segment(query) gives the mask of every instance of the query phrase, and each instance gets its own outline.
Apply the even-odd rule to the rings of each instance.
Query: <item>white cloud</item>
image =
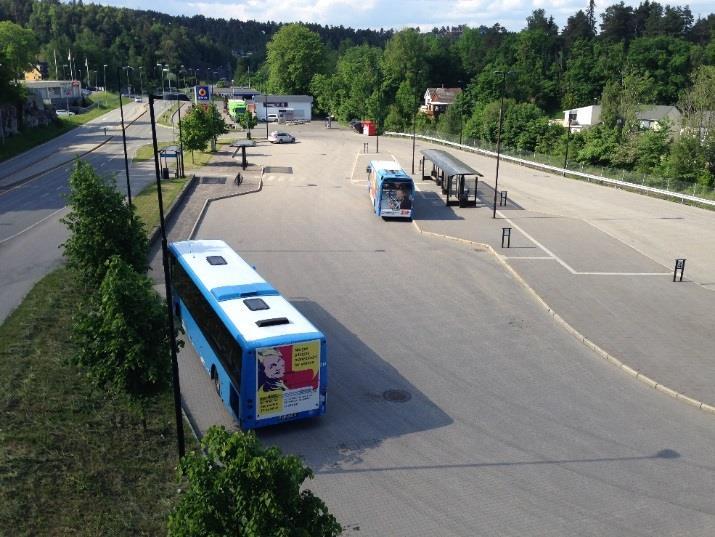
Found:
[[[527,17],[534,9],[543,8],[548,16],[552,16],[561,29],[566,24],[567,18],[588,5],[588,0],[290,0],[282,2],[258,0],[162,0],[160,5],[153,4],[148,6],[146,0],[95,0],[102,4],[131,7],[139,9],[153,9],[172,14],[181,14],[189,16],[197,14],[215,18],[284,22],[310,22],[324,25],[379,29],[414,27],[429,30],[433,27],[467,25],[474,27],[482,25],[491,26],[498,23],[510,30],[518,31],[525,26]],[[662,0],[662,4],[689,5],[695,17],[706,16],[715,10],[712,0],[676,1]],[[617,1],[598,0],[597,9],[601,11]],[[624,0],[627,5],[637,6],[642,0]]]

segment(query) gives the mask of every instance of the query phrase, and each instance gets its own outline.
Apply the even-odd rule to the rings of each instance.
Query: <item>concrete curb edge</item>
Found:
[[[519,283],[547,312],[555,321],[577,340],[603,358],[637,380],[662,393],[708,413],[715,415],[715,406],[703,402],[676,391],[654,380],[624,363],[619,359],[607,352],[594,342],[582,334],[556,312],[550,306],[503,257],[499,255],[491,245],[452,236],[422,230],[413,219],[413,224],[419,233],[470,245],[482,251],[488,251],[496,258]]]

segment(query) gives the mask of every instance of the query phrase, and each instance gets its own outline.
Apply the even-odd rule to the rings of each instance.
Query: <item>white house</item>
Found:
[[[668,122],[671,130],[679,132],[682,121],[682,115],[678,109],[674,106],[662,105],[653,105],[636,112],[636,118],[639,120],[640,128],[645,129],[659,130],[664,122]]]
[[[260,120],[266,120],[268,114],[275,114],[277,118],[281,115],[280,111],[291,110],[293,119],[310,121],[312,116],[312,109],[313,97],[306,95],[270,95],[258,94],[253,96],[253,101],[255,104],[255,109],[256,117]]]
[[[571,131],[575,132],[592,127],[601,122],[601,105],[592,105],[584,107],[576,108],[564,111],[563,127],[569,127],[569,116],[571,116]]]
[[[65,108],[70,105],[78,105],[81,99],[82,93],[81,82],[76,80],[27,80],[23,82],[29,93],[35,94],[46,104],[50,104],[58,108]]]
[[[430,116],[434,116],[446,111],[447,107],[452,104],[458,95],[462,92],[462,88],[446,88],[443,86],[439,88],[427,88],[424,97],[425,105],[421,108],[424,113]]]

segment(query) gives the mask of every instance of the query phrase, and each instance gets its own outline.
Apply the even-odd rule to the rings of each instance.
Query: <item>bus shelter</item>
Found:
[[[246,155],[246,147],[255,147],[256,145],[255,140],[239,140],[232,143],[230,147],[235,148],[232,158],[234,158],[240,149],[242,153],[242,161],[241,166],[244,171],[248,165]]]
[[[169,159],[174,159],[175,165],[175,177],[177,178],[181,175],[183,175],[183,150],[178,146],[168,146],[159,150],[159,158],[162,170],[162,179],[169,179]]]
[[[442,193],[446,195],[446,205],[458,205],[462,207],[477,206],[477,190],[479,177],[483,177],[483,175],[444,150],[434,149],[421,150],[422,156],[421,162],[422,180],[434,180],[437,185],[441,186]]]

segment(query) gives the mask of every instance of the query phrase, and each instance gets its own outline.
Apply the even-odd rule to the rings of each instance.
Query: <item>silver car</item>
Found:
[[[277,131],[272,131],[268,137],[268,141],[272,143],[295,143],[295,137],[289,133]]]

